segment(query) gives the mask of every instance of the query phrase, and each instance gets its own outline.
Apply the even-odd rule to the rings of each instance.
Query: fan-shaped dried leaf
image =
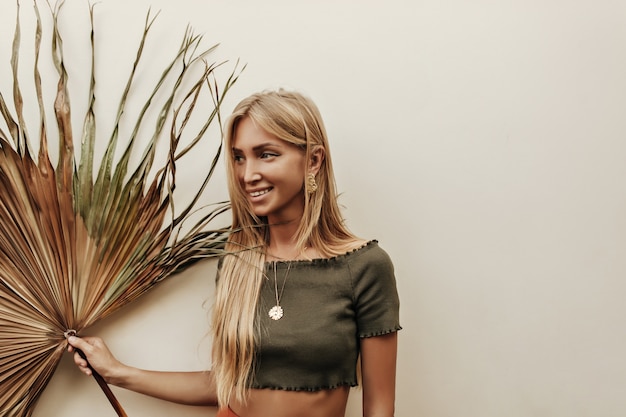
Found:
[[[199,208],[200,196],[206,191],[219,157],[221,144],[191,203],[177,211],[174,200],[177,162],[204,138],[211,124],[221,124],[219,109],[225,94],[236,81],[239,73],[236,67],[220,88],[214,74],[219,65],[206,63],[206,57],[214,48],[200,50],[201,38],[187,28],[179,50],[165,69],[135,120],[132,132],[128,137],[121,137],[120,124],[125,115],[127,99],[133,93],[134,79],[147,45],[148,33],[155,20],[148,12],[133,67],[119,102],[117,117],[101,161],[96,165],[94,151],[99,138],[96,128],[95,96],[96,92],[94,33],[94,7],[90,7],[91,37],[91,62],[88,106],[78,140],[72,130],[70,95],[59,20],[62,2],[53,9],[51,55],[57,71],[57,90],[53,105],[59,142],[59,156],[55,169],[48,154],[48,129],[45,115],[46,109],[39,66],[42,22],[35,2],[36,18],[34,84],[37,98],[24,102],[19,82],[20,34],[19,9],[12,49],[13,111],[0,92],[0,114],[7,130],[0,129],[0,416],[29,417],[37,400],[50,379],[67,345],[64,334],[69,330],[79,332],[139,297],[159,282],[199,260],[220,255],[228,229],[210,227],[228,208],[226,201]],[[138,143],[140,129],[146,122],[146,114],[157,106],[158,117],[139,162],[132,166],[130,157]],[[37,159],[33,159],[23,111],[24,105],[38,108],[39,151]],[[194,132],[187,132],[192,112],[198,112],[200,95],[209,95],[213,106],[204,117],[206,122]],[[153,170],[158,139],[169,134],[169,151],[162,167]],[[125,148],[117,163],[114,158],[118,145],[125,143]],[[125,414],[114,398],[109,398],[120,416]],[[78,162],[74,150],[75,140],[81,144]],[[184,149],[178,149],[184,134],[189,139]],[[95,166],[100,165],[94,182]]]

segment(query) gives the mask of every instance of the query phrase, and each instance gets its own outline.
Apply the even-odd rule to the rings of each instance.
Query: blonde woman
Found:
[[[233,222],[226,255],[220,260],[215,301],[212,315],[213,369],[207,372],[159,372],[142,370],[120,363],[99,338],[70,338],[70,344],[84,352],[91,366],[112,384],[166,400],[187,404],[218,405],[218,417],[344,417],[350,387],[358,385],[357,374],[361,376],[364,417],[390,417],[394,414],[397,335],[399,324],[399,305],[392,262],[376,241],[359,239],[345,227],[339,208],[327,137],[320,113],[312,101],[299,93],[280,90],[255,94],[243,100],[235,109],[226,126],[225,143]],[[74,354],[75,362],[84,373],[91,374],[87,361]]]

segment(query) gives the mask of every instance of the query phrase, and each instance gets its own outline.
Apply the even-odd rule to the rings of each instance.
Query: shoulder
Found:
[[[379,244],[377,240],[373,239],[373,240],[366,241],[364,240],[359,242],[349,253],[355,255],[355,258],[372,261],[378,261],[391,262],[390,256],[388,254]]]
[[[393,263],[389,255],[384,249],[380,247],[377,240],[364,241],[364,242],[347,254],[346,258],[350,266],[352,273],[359,277],[370,277],[376,279],[383,277],[389,277],[393,279],[394,275],[394,270]]]
[[[333,247],[333,252],[337,253],[329,257],[319,257],[303,261],[298,261],[297,264],[310,265],[326,268],[347,269],[351,275],[358,275],[364,272],[374,272],[374,270],[393,274],[393,265],[389,256],[385,250],[380,247],[377,240],[354,240],[347,244]]]

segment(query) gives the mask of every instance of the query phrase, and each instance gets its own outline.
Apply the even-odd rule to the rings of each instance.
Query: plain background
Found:
[[[239,59],[247,66],[225,105],[225,115],[240,98],[259,90],[282,87],[297,89],[314,98],[326,119],[341,200],[349,226],[362,237],[378,239],[394,260],[402,305],[397,385],[397,417],[618,417],[626,410],[626,305],[626,162],[626,3],[617,0],[495,1],[414,0],[362,1],[102,0],[95,9],[96,32],[100,34],[100,108],[105,132],[116,103],[115,94],[124,84],[148,7],[161,11],[146,49],[146,62],[160,62],[174,53],[187,23],[205,36],[206,44],[221,43],[215,59],[229,61],[223,73]],[[216,263],[208,260],[165,282],[147,295],[89,331],[105,337],[119,358],[135,366],[166,370],[208,368],[210,343],[205,336]],[[33,413],[35,417],[106,417],[115,415],[94,381],[77,373],[67,355]],[[77,67],[85,63],[87,8],[84,0],[67,0],[61,22],[68,56]],[[174,405],[115,389],[129,416],[210,416],[215,410]],[[15,16],[15,1],[1,0],[0,91],[10,97],[10,47]],[[24,52],[32,35],[32,2],[22,1]],[[353,392],[347,416],[360,416],[359,390]],[[207,166],[208,157],[200,151],[188,167]],[[223,178],[216,177],[214,198],[225,197]],[[177,181],[183,197],[194,174]],[[85,70],[73,69],[71,75],[77,86]],[[76,109],[84,104],[84,96],[73,100]]]

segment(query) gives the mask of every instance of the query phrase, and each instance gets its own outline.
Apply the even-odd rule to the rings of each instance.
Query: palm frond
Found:
[[[18,7],[12,49],[11,69],[13,77],[12,108],[0,91],[0,116],[5,125],[0,130],[0,416],[29,417],[67,346],[64,333],[70,330],[80,332],[134,300],[163,280],[200,260],[221,255],[229,228],[212,226],[230,207],[226,201],[202,205],[202,197],[208,190],[221,150],[221,140],[217,136],[215,154],[191,201],[181,208],[175,205],[177,167],[196,145],[210,138],[210,127],[216,124],[221,128],[220,105],[241,72],[237,62],[224,83],[218,83],[216,73],[223,63],[210,63],[207,59],[217,46],[202,49],[202,38],[187,27],[178,51],[165,67],[134,121],[131,133],[125,135],[120,127],[127,114],[128,99],[133,95],[136,77],[149,43],[148,35],[157,17],[148,12],[134,62],[119,101],[116,118],[100,160],[96,162],[96,147],[101,135],[97,129],[94,6],[89,7],[91,59],[88,101],[81,128],[75,131],[72,125],[69,80],[59,19],[63,2],[50,9],[52,19],[51,58],[56,70],[57,89],[52,107],[56,121],[56,132],[51,132],[46,122],[48,104],[44,98],[42,75],[39,68],[43,28],[40,12],[35,1],[36,18],[33,79],[36,98],[27,102],[20,87],[21,32]],[[39,118],[33,131],[38,133],[38,155],[34,157],[23,109],[29,106],[38,109]],[[59,146],[56,167],[48,154],[48,139],[57,136]],[[156,157],[160,140],[169,136],[167,156],[160,162]],[[199,112],[203,112],[201,127],[192,127],[190,119]],[[137,163],[132,158],[141,143],[145,146]],[[150,112],[158,114],[151,127],[147,127]],[[121,156],[115,159],[122,145]]]

